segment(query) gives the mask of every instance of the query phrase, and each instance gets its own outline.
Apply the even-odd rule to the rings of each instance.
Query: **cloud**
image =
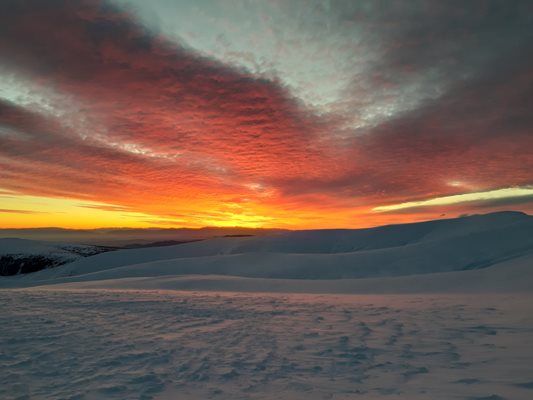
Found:
[[[318,141],[317,134],[331,123],[303,108],[279,83],[255,76],[195,54],[190,51],[152,36],[117,10],[90,2],[73,3],[61,1],[26,3],[3,2],[0,47],[8,68],[54,88],[55,92],[67,94],[79,106],[61,119],[7,103],[2,104],[2,124],[11,134],[2,137],[3,187],[27,193],[87,198],[141,208],[148,202],[160,208],[173,198],[205,198],[246,195],[251,193],[246,185],[280,176],[325,175],[327,163],[332,157]]]
[[[484,202],[482,201],[495,202],[511,199],[515,200],[522,198],[525,200],[530,199],[533,195],[533,187],[526,187],[524,188],[509,188],[490,191],[463,194],[441,197],[420,201],[415,201],[391,205],[374,207],[373,211],[378,212],[388,212],[396,210],[415,208],[437,206],[450,205],[468,202]]]
[[[25,210],[7,209],[0,209],[0,214],[4,213],[5,214],[40,214],[40,212],[29,210]]]
[[[130,207],[119,206],[111,205],[94,205],[82,204],[77,207],[79,207],[93,209],[107,211],[128,212],[132,211]]]
[[[524,207],[523,209],[529,212],[533,209],[533,195],[528,196],[523,196],[511,198],[507,198],[488,200],[476,202],[470,205],[472,208],[483,209],[498,207],[504,208],[509,207],[514,207],[518,205]]]
[[[358,31],[374,70],[357,70],[338,103],[322,109],[304,104],[279,77],[252,72],[210,57],[149,31],[127,12],[107,2],[52,0],[46,2],[5,0],[0,3],[0,72],[26,88],[24,102],[0,99],[0,188],[17,193],[98,201],[106,211],[139,212],[154,216],[151,221],[177,217],[197,224],[251,221],[255,224],[302,224],[311,219],[316,226],[329,220],[350,225],[359,222],[362,213],[376,207],[461,194],[466,189],[449,183],[458,180],[467,184],[471,192],[532,184],[533,116],[533,59],[527,51],[533,31],[527,23],[527,3],[517,2],[504,7],[502,2],[448,3],[444,4],[399,2],[389,8],[379,1],[357,6],[350,2],[335,2],[332,9],[342,24],[332,29],[334,36]]]

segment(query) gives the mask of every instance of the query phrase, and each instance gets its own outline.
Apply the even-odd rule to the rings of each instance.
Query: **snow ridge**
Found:
[[[358,230],[319,230],[287,232],[276,236],[220,238],[171,246],[121,250],[78,259],[60,267],[39,272],[4,285],[28,284],[32,285],[65,282],[80,282],[134,278],[144,278],[196,276],[227,276],[245,278],[279,280],[326,280],[371,279],[456,273],[505,265],[509,261],[520,259],[520,265],[528,265],[533,248],[533,217],[521,213],[505,212],[484,215]]]

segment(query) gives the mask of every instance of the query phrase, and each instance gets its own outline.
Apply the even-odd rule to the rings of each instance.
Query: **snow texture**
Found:
[[[531,295],[411,295],[361,296],[188,292],[171,291],[49,290],[34,289],[0,291],[0,324],[2,331],[0,338],[0,398],[5,399],[371,399],[445,400],[496,399],[530,400],[533,396],[533,318],[530,312]]]
[[[533,218],[519,213],[499,213],[489,215],[363,230],[301,231],[266,237],[223,238],[166,247],[121,250],[80,259],[59,267],[19,276],[0,277],[0,399],[150,399],[157,400],[180,399],[282,399],[525,400],[533,399],[533,313]],[[31,247],[39,255],[46,249]]]

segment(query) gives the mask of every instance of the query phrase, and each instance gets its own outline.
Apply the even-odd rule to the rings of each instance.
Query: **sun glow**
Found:
[[[59,227],[79,229],[86,229],[108,227],[148,227],[153,225],[146,221],[148,215],[143,213],[128,211],[123,207],[97,202],[34,196],[4,194],[0,196],[0,219],[2,228],[24,228],[47,227]]]

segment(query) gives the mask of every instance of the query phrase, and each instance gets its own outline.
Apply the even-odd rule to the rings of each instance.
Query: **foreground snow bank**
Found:
[[[533,362],[533,318],[530,312],[531,295],[414,295],[392,296],[276,295],[147,291],[119,291],[99,290],[77,291],[54,290],[0,290],[0,327],[0,399],[11,399],[203,399],[399,399],[418,400],[483,399],[528,400],[533,397],[531,366]]]

